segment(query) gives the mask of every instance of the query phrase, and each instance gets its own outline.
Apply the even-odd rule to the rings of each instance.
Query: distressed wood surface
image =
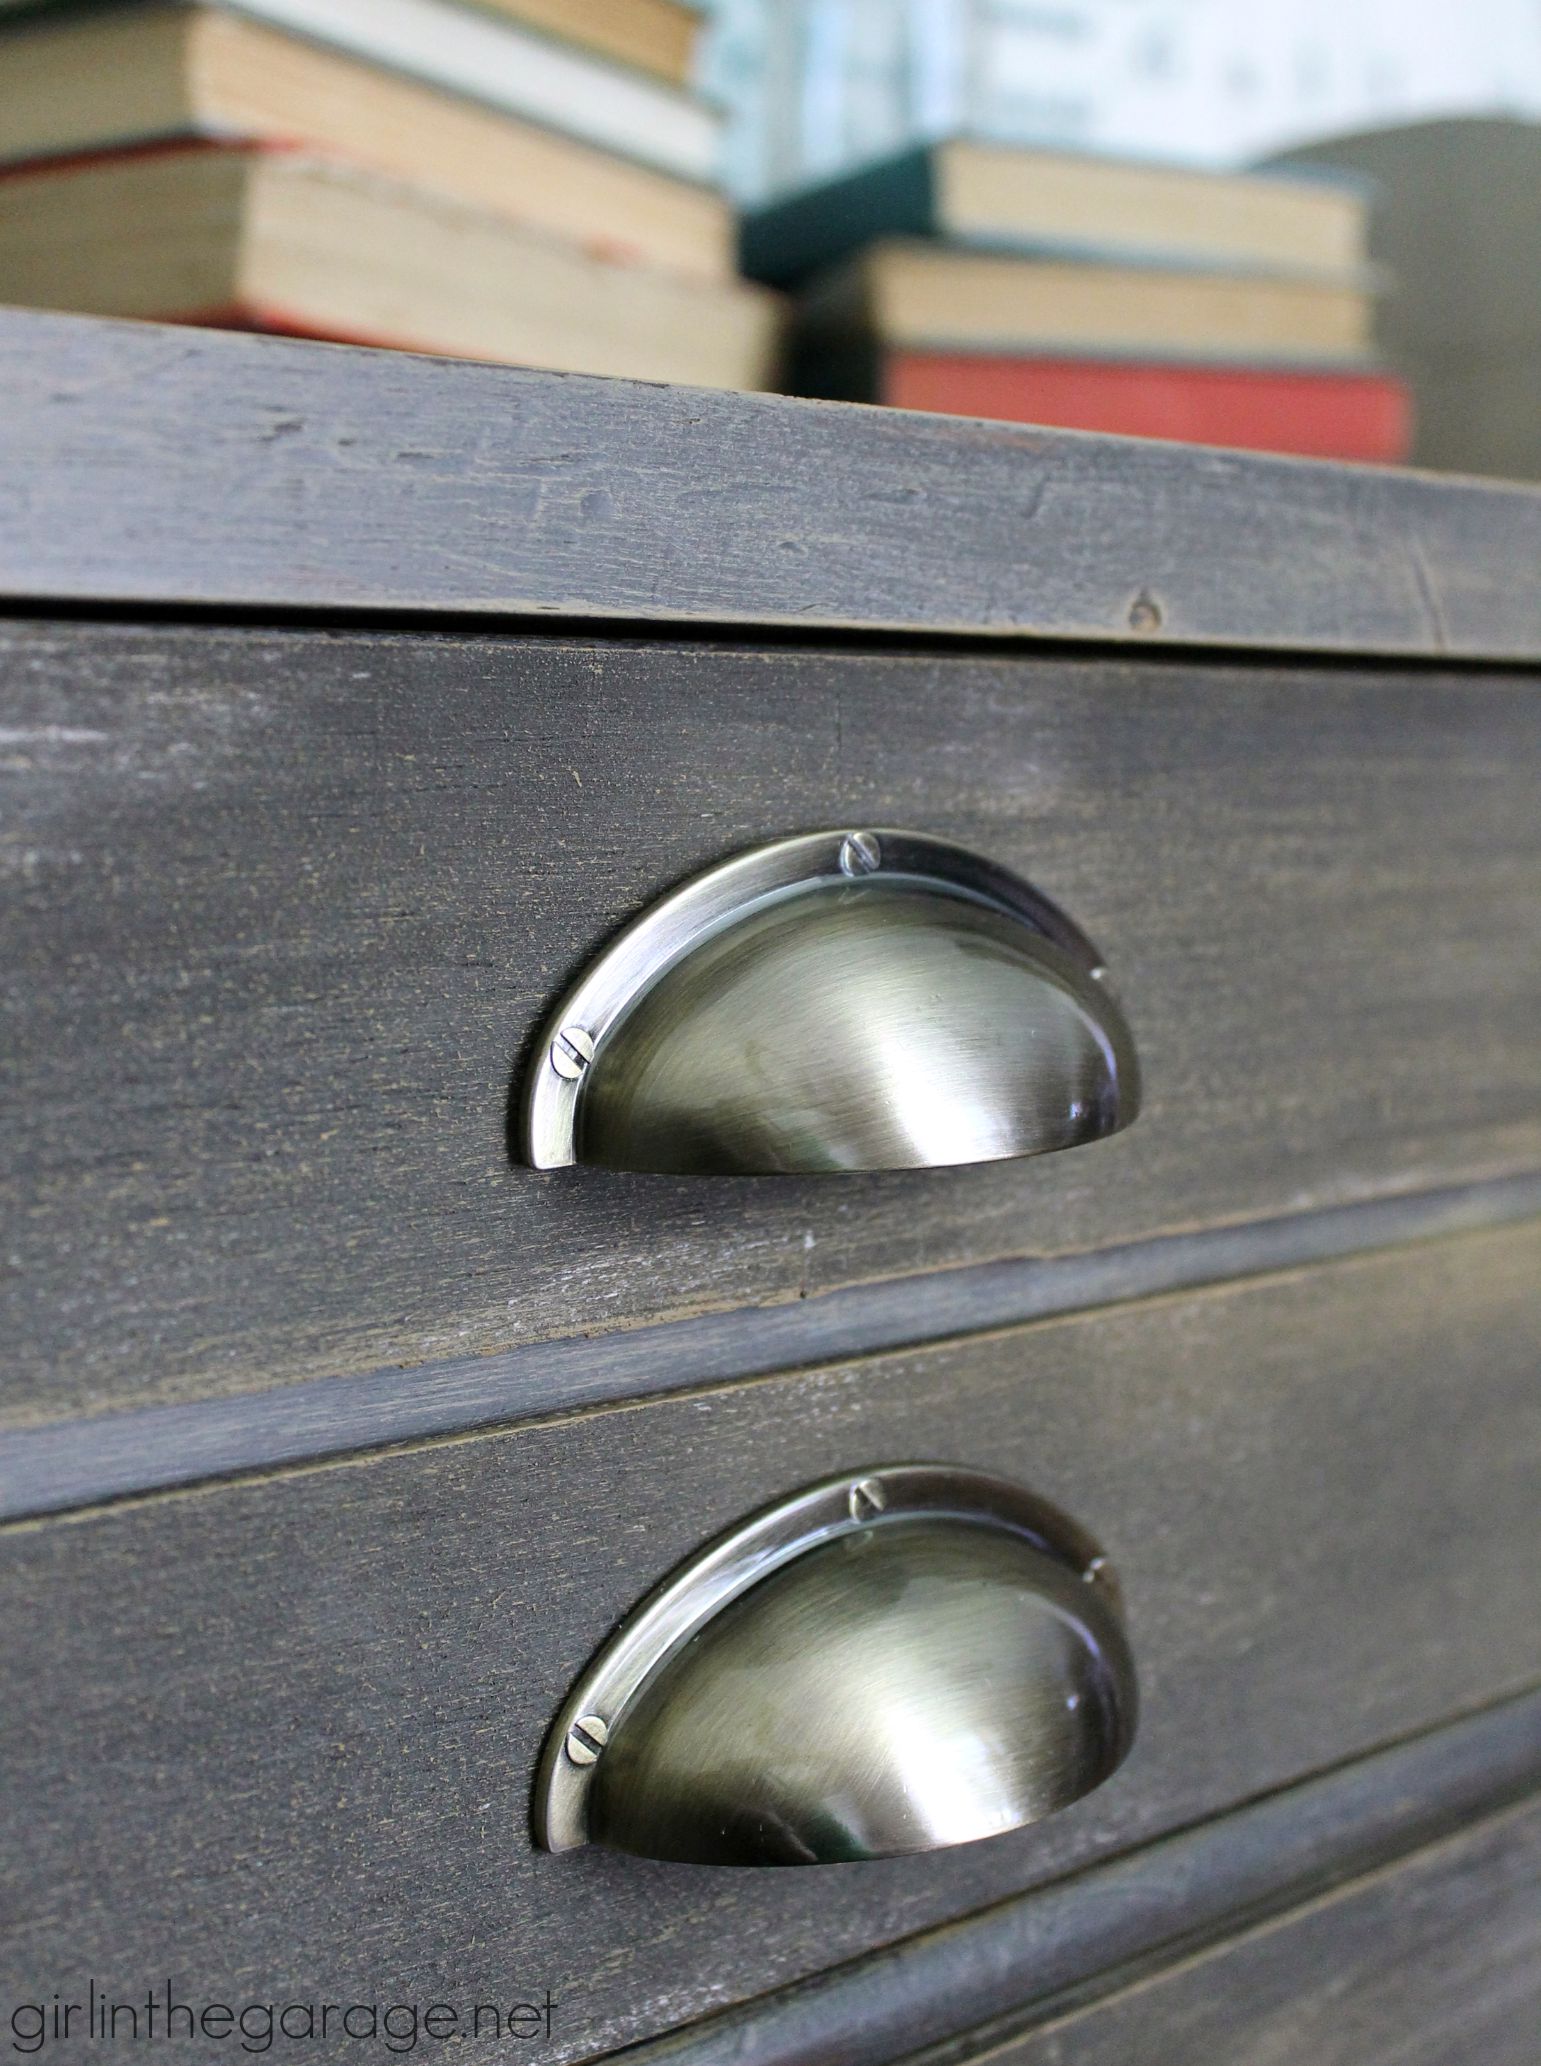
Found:
[[[1532,1691],[1370,1754],[925,1933],[627,2051],[626,2066],[846,2066],[890,2066],[922,2049],[929,2066],[950,2065],[1094,1992],[1111,1993],[1132,1977],[1235,1934],[1243,1917],[1251,1924],[1300,1908],[1327,1890],[1403,1858],[1536,1795],[1541,1783],[1541,1691]]]
[[[1102,2001],[1055,2018],[1020,2040],[970,2055],[969,2066],[1274,2066],[1451,2066],[1452,2061],[1482,2062],[1482,2066],[1534,2066],[1541,2051],[1541,1802],[1532,1801]]]
[[[1309,1266],[1399,1245],[1541,1217],[1541,1174],[1177,1235],[1048,1260],[1006,1260],[881,1281],[769,1307],[747,1307],[649,1326],[534,1342],[494,1355],[336,1375],[245,1392],[0,1430],[0,1520],[63,1511],[143,1492],[565,1413],[623,1400],[658,1397],[849,1357],[993,1331],[1038,1319]]]
[[[0,1790],[0,1999],[18,2000],[74,1971],[120,1986],[175,1959],[179,1983],[215,1999],[353,1995],[429,2000],[551,1985],[559,2002],[554,2060],[644,2037],[1147,1840],[1534,1682],[1541,1672],[1532,1580],[1541,1539],[1534,1308],[1541,1230],[1531,1226],[1039,1326],[929,1353],[876,1358],[657,1403],[11,1528],[0,1534],[5,1783]],[[1109,1786],[1041,1827],[960,1852],[810,1873],[736,1873],[653,1865],[587,1851],[554,1860],[531,1852],[525,1822],[533,1758],[571,1676],[644,1587],[744,1510],[831,1470],[902,1457],[949,1457],[1019,1476],[1102,1533],[1124,1578],[1144,1694],[1140,1742]]]
[[[721,395],[282,341],[8,310],[0,313],[0,593],[19,598],[672,619],[1517,658],[1541,654],[1541,494],[1525,488],[757,396]]]
[[[17,625],[0,636],[5,718],[0,762],[7,1242],[5,1419],[11,1424],[500,1351],[520,1342],[1010,1255],[1043,1255],[1541,1169],[1541,698],[1512,677],[1030,657],[946,658],[469,637]],[[1124,996],[1143,1060],[1147,1102],[1135,1128],[1107,1143],[1034,1162],[859,1178],[680,1180],[511,1168],[505,1130],[515,1064],[556,991],[610,932],[682,875],[761,836],[858,822],[910,824],[972,844],[1058,898],[1102,946]]]

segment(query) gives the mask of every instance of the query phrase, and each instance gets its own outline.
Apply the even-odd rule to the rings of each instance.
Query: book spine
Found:
[[[741,234],[740,265],[746,276],[779,287],[792,286],[881,236],[925,236],[938,232],[933,163],[931,152],[923,147],[757,210],[745,218]]]

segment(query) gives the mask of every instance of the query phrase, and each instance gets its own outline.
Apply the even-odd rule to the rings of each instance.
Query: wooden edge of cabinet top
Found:
[[[515,620],[786,628],[1518,661],[1541,658],[1541,489],[760,395],[671,388],[275,338],[14,310],[0,310],[0,595],[11,605],[87,604],[268,612],[435,613]]]

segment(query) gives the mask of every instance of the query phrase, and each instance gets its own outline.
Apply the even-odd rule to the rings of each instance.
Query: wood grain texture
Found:
[[[1541,1803],[1532,1801],[1119,1993],[1116,1997],[1053,2019],[1016,2042],[970,2055],[970,2066],[1234,2066],[1442,2066],[1479,2059],[1486,2066],[1534,2066],[1541,2046]]]
[[[389,1998],[453,1999],[489,1986],[553,1986],[561,2060],[649,2035],[1187,1824],[1537,1680],[1541,1660],[1531,1595],[1541,1531],[1533,1310],[1541,1230],[1528,1227],[1036,1327],[948,1349],[888,1357],[210,1490],[0,1532],[0,1637],[6,1722],[0,1837],[0,1998],[29,1999],[41,1976],[90,1967],[104,1981],[160,1970],[169,1952],[188,1988],[391,1990]],[[826,1472],[907,1456],[950,1457],[1017,1475],[1101,1532],[1124,1576],[1143,1689],[1142,1737],[1108,1787],[1039,1828],[950,1854],[810,1873],[723,1873],[584,1853],[537,1857],[524,1834],[532,1760],[570,1677],[640,1592],[708,1535],[759,1503]]]
[[[736,396],[11,310],[1,313],[0,594],[29,599],[696,620],[1526,659],[1541,653],[1541,494],[1522,488],[764,397]]]
[[[1541,1217],[1541,1174],[1217,1228],[1048,1260],[1007,1260],[882,1281],[770,1307],[747,1307],[649,1326],[528,1343],[495,1355],[385,1369],[0,1430],[0,1520],[58,1512],[143,1492],[587,1409],[625,1399],[657,1397],[833,1360],[1021,1325],[1031,1320],[1302,1267],[1413,1242]]]
[[[6,1168],[8,1419],[10,1424],[504,1350],[515,1343],[1009,1255],[1043,1255],[1541,1168],[1541,697],[1510,677],[1038,658],[933,658],[466,637],[14,626],[0,637]],[[1147,1102],[1136,1127],[1108,1143],[1035,1162],[846,1179],[675,1180],[510,1168],[504,1128],[515,1063],[558,988],[606,935],[682,875],[759,837],[843,822],[908,823],[973,844],[1060,900],[1110,958],[1142,1052]]]
[[[929,2066],[951,2065],[1065,2007],[1236,1933],[1242,1917],[1252,1924],[1302,1907],[1324,1891],[1396,1861],[1536,1794],[1541,1777],[1541,1691],[1532,1691],[1328,1771],[823,1974],[629,2050],[625,2066],[858,2066],[887,2066],[922,2049]]]

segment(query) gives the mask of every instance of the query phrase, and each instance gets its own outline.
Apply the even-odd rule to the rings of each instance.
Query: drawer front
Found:
[[[1452,2061],[1483,2061],[1485,2066],[1533,2066],[1541,2046],[1541,1804],[1533,1801],[1088,2007],[1049,2019],[1025,2036],[971,2055],[968,2066],[1238,2066],[1448,2066]]]
[[[63,1985],[88,1951],[98,1982],[122,1987],[175,1955],[177,1983],[212,2001],[320,1996],[458,2002],[550,1988],[558,2003],[549,2057],[572,2060],[667,2028],[1205,1817],[1541,1677],[1532,1593],[1541,1529],[1532,1462],[1541,1434],[1534,1345],[1541,1230],[1533,1224],[940,1346],[138,1502],[0,1531],[0,1650],[7,1664],[4,1788],[0,1788],[0,1991],[17,2001]],[[1061,1504],[1103,1537],[1125,1584],[1144,1707],[1134,1755],[1106,1787],[1047,1823],[962,1851],[802,1872],[727,1872],[647,1863],[589,1848],[555,1858],[532,1849],[527,1822],[534,1757],[575,1672],[643,1590],[708,1536],[758,1505],[829,1471],[931,1456],[1005,1472]]]
[[[1036,656],[980,657],[294,632],[12,626],[0,642],[9,719],[0,769],[9,1066],[7,1392],[0,1413],[14,1422],[456,1356],[710,1306],[776,1301],[923,1268],[1076,1248],[1535,1168],[1541,1156],[1541,822],[1534,808],[1541,702],[1511,676]],[[1146,1109],[1127,1135],[1043,1161],[863,1178],[691,1181],[512,1167],[507,1136],[511,1083],[552,997],[606,935],[684,874],[754,839],[808,827],[890,822],[964,841],[1033,881],[1087,928],[1113,966],[1143,1060]]]

